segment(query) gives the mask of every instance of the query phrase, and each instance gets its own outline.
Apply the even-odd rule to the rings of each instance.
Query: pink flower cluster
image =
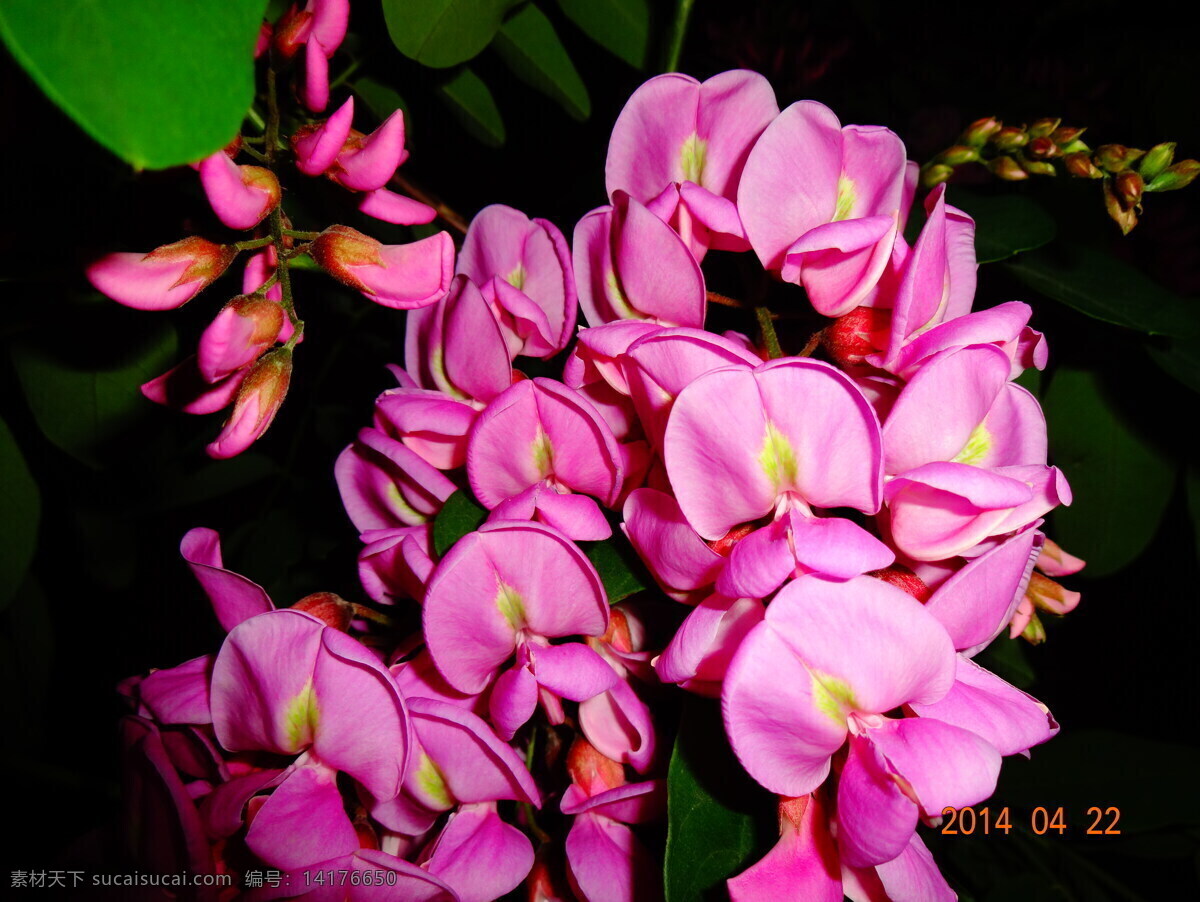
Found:
[[[917,831],[947,808],[978,804],[993,792],[1003,755],[1023,754],[1058,731],[1046,707],[971,660],[1005,629],[1026,630],[1037,607],[1062,614],[1079,600],[1051,579],[1082,567],[1041,533],[1044,514],[1071,497],[1062,473],[1047,463],[1045,423],[1037,399],[1012,381],[1028,366],[1044,367],[1047,349],[1022,302],[974,312],[973,223],[934,189],[916,242],[903,239],[917,174],[897,136],[882,127],[842,126],[827,107],[806,100],[780,112],[764,78],[739,70],[700,83],[683,75],[658,76],[636,91],[615,125],[605,170],[610,203],[584,216],[570,247],[555,226],[503,206],[486,207],[471,224],[447,294],[409,315],[404,365],[334,469],[345,507],[361,537],[360,580],[375,609],[319,594],[279,611],[254,583],[223,569],[214,533],[194,529],[182,548],[228,633],[220,652],[129,685],[139,713],[127,722],[148,782],[171,804],[193,868],[234,867],[242,854],[294,874],[319,869],[388,870],[411,899],[495,900],[528,878],[529,898],[623,902],[662,895],[655,860],[631,826],[663,816],[665,740],[651,704],[665,683],[720,699],[727,738],[746,772],[781,799],[779,845],[728,884],[732,899],[954,899]],[[766,275],[831,320],[819,336],[823,357],[771,355],[744,334],[705,332],[707,252],[754,254]],[[658,586],[613,606],[588,551],[628,541]],[[439,554],[433,522],[454,492],[470,493],[488,511],[485,521]],[[398,638],[369,620],[419,604],[420,632]],[[514,367],[519,357],[562,360],[562,379],[529,378]],[[554,804],[565,835],[547,836],[534,809]],[[557,769],[542,767],[543,743],[566,739]],[[385,898],[366,887],[311,898]]]
[[[241,242],[217,243],[196,235],[144,253],[111,253],[92,260],[85,273],[95,288],[119,303],[141,310],[164,311],[182,306],[223,275],[241,251],[252,251],[243,273],[242,293],[229,301],[201,335],[196,355],[141,387],[149,400],[194,414],[208,414],[233,405],[220,436],[206,449],[213,458],[228,458],[243,452],[267,430],[286,395],[292,370],[292,351],[304,337],[287,274],[289,260],[307,253],[335,277],[383,306],[406,309],[434,303],[446,293],[454,266],[454,244],[444,231],[407,245],[387,246],[346,226],[332,225],[317,236],[294,232],[281,206],[278,147],[266,146],[277,138],[269,131],[258,139],[236,138],[229,146],[194,164],[211,209],[223,227],[253,233]],[[434,208],[385,187],[407,157],[403,116],[399,109],[368,136],[351,128],[355,108],[351,97],[328,120],[300,126],[291,137],[291,152],[297,171],[308,177],[324,176],[355,194],[358,210],[382,221],[407,225],[430,223],[436,216]],[[293,4],[274,26],[264,22],[256,55],[271,51],[273,66],[283,67],[304,48],[305,74],[301,93],[309,109],[323,111],[329,98],[327,62],[347,34],[348,0],[310,0],[303,10]],[[244,153],[267,165],[239,164],[234,161]]]

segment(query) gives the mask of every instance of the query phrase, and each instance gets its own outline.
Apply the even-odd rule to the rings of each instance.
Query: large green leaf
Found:
[[[432,542],[436,555],[442,556],[462,537],[478,529],[487,517],[487,510],[477,503],[467,490],[457,490],[449,497],[434,520],[432,531]]]
[[[1020,281],[1049,298],[1065,304],[1093,318],[1143,332],[1185,338],[1200,337],[1200,306],[1165,289],[1122,260],[1096,249],[1059,241],[1051,248],[1022,256],[1004,265]]]
[[[636,553],[622,535],[615,533],[613,538],[601,541],[579,543],[599,573],[610,604],[614,604],[653,585],[652,581]]]
[[[356,80],[352,87],[353,91],[379,120],[385,120],[398,109],[403,111],[405,119],[406,141],[410,143],[413,131],[412,122],[405,101],[395,89],[379,81],[369,77],[364,77]]]
[[[505,13],[520,0],[383,0],[383,9],[389,33],[395,46],[407,56],[427,66],[441,68],[453,66],[473,58],[489,44],[499,28]]]
[[[961,209],[973,218],[976,224],[975,245],[978,263],[994,262],[1043,246],[1054,239],[1056,232],[1055,220],[1038,204],[1030,198],[1011,194],[988,196],[953,189],[947,198],[948,202]]]
[[[1121,569],[1139,555],[1153,537],[1171,494],[1176,470],[1172,461],[1130,426],[1112,404],[1097,373],[1064,367],[1057,369],[1044,398],[1053,462],[1064,470],[1075,496],[1071,507],[1060,507],[1054,513],[1054,538],[1067,549],[1088,561],[1087,576],[1103,576]]]
[[[506,136],[504,124],[491,92],[483,81],[468,67],[463,67],[447,82],[438,88],[439,93],[463,126],[474,137],[489,147],[499,147],[504,143]]]
[[[164,168],[200,159],[223,147],[236,135],[254,96],[254,50],[266,0],[205,0],[198,2],[163,0],[6,0],[0,4],[0,34],[17,60],[48,96],[98,142],[138,168]]]
[[[141,336],[122,336],[124,346],[114,359],[100,364],[68,358],[59,353],[41,347],[23,346],[13,348],[13,359],[29,405],[40,427],[50,441],[71,455],[92,466],[101,466],[115,440],[152,406],[140,393],[139,386],[164,371],[176,361],[178,340],[174,328],[160,321],[145,326]]]
[[[574,118],[582,121],[590,115],[591,106],[587,90],[551,23],[539,9],[531,3],[513,15],[504,23],[496,37],[494,46],[513,72],[525,82],[557,102]]]
[[[19,448],[6,423],[0,418],[0,610],[7,605],[24,578],[35,549],[40,515],[40,499],[38,488],[29,471]]]
[[[617,56],[636,68],[644,68],[647,56],[649,31],[649,10],[647,0],[557,0],[559,6],[567,17],[591,38]]]
[[[1200,340],[1186,340],[1168,339],[1166,344],[1160,345],[1147,340],[1146,349],[1151,359],[1166,373],[1193,391],[1200,392]]]
[[[688,699],[668,769],[668,831],[664,867],[666,902],[728,899],[723,882],[751,865],[755,851],[765,851],[778,837],[774,828],[776,799],[747,776],[726,741],[719,706],[716,701],[693,696]]]

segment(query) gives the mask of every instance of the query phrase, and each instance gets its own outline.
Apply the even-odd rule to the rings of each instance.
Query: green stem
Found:
[[[677,0],[674,16],[668,38],[668,42],[664,56],[663,72],[673,72],[677,70],[682,51],[683,45],[694,0]]]
[[[330,90],[335,89],[344,83],[362,64],[362,60],[355,59],[334,79],[330,83]]]
[[[239,252],[257,249],[267,246],[273,242],[272,236],[264,236],[264,237],[237,242],[232,244]]]
[[[248,119],[261,131],[265,132],[266,128],[266,124],[265,121],[259,112],[252,106],[247,112],[246,117]]]
[[[306,231],[283,228],[283,234],[289,237],[299,239],[305,241],[310,241],[316,239],[322,233],[311,231]]]
[[[763,344],[768,353],[770,359],[777,359],[784,356],[772,321],[772,315],[767,307],[759,306],[754,309],[762,335]]]

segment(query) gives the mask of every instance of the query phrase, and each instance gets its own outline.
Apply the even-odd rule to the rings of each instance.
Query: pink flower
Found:
[[[748,156],[738,190],[738,208],[751,245],[767,270],[780,271],[784,279],[804,286],[814,307],[825,316],[838,316],[859,305],[876,285],[889,262],[899,225],[906,217],[915,184],[915,169],[907,167],[904,147],[897,136],[882,127],[842,126],[832,111],[815,101],[802,101],[789,106],[767,128]]]
[[[649,319],[665,325],[703,326],[707,305],[703,274],[687,246],[665,222],[625,192],[617,191],[613,197],[613,205],[589,212],[576,226],[573,243],[573,259],[580,304],[589,324],[594,326],[620,319]]]
[[[238,390],[233,409],[220,434],[206,449],[209,456],[220,459],[229,458],[241,453],[262,436],[269,427],[285,397],[290,383],[292,364],[292,354],[289,348],[280,348],[266,355],[249,371]]]
[[[362,292],[369,300],[394,309],[412,309],[436,303],[449,289],[453,271],[454,245],[445,231],[405,245],[385,245],[347,226],[335,225],[325,230],[311,245],[310,254],[329,273],[343,283]]]
[[[277,178],[270,170],[256,166],[237,166],[222,149],[204,160],[199,165],[200,179],[212,208],[222,223],[230,228],[241,230],[249,229],[261,222],[280,201],[281,189]]]
[[[193,236],[169,245],[162,246],[147,254],[131,253],[112,253],[98,259],[87,267],[86,274],[92,285],[112,299],[127,306],[145,310],[164,310],[177,308],[191,299],[221,275],[237,255],[237,251],[231,246],[219,245],[197,236]]]
[[[568,344],[575,329],[577,298],[569,250],[561,232],[546,219],[530,219],[518,210],[498,204],[482,209],[472,221],[458,259],[457,271],[467,276],[482,289],[496,316],[512,356],[550,357]]]

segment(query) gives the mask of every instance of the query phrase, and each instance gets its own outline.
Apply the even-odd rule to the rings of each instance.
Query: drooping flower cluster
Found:
[[[571,248],[554,225],[496,205],[475,217],[444,295],[408,315],[404,365],[334,469],[345,507],[363,542],[358,571],[373,608],[320,593],[279,611],[256,585],[224,569],[214,532],[194,529],[182,548],[229,635],[218,653],[128,684],[139,713],[127,721],[142,777],[196,870],[237,867],[242,855],[291,874],[290,887],[252,892],[253,897],[378,898],[366,888],[305,886],[299,874],[330,868],[387,875],[403,899],[495,900],[526,880],[530,899],[636,900],[662,895],[653,855],[632,827],[663,816],[665,736],[653,705],[667,683],[720,700],[727,739],[749,775],[780,798],[779,845],[728,884],[732,899],[953,899],[916,827],[992,794],[1003,756],[1026,752],[1058,731],[1046,707],[971,660],[1007,628],[1030,635],[1036,607],[1062,614],[1079,600],[1051,579],[1083,566],[1044,538],[1042,517],[1071,494],[1062,473],[1048,464],[1044,421],[1037,400],[1013,381],[1026,367],[1044,367],[1047,347],[1018,301],[974,312],[973,223],[937,188],[924,200],[925,224],[911,246],[904,237],[917,175],[898,137],[881,127],[842,126],[830,109],[809,100],[780,111],[764,78],[738,70],[701,83],[680,74],[655,77],[634,94],[614,128],[605,174],[610,202],[579,221]],[[709,304],[702,264],[710,252],[743,253],[784,304],[830,318],[800,355],[783,355],[769,309],[758,311],[763,340],[704,330]],[[336,226],[317,239],[314,256],[349,284],[380,296],[364,239]],[[348,146],[338,114],[296,143],[301,163],[328,172]],[[625,547],[638,554],[656,585],[625,600],[612,597],[605,580]],[[420,605],[421,631],[401,637],[376,623]],[[560,361],[562,379],[524,376],[519,357]],[[456,529],[472,496],[487,513],[474,529]]]
[[[222,276],[241,252],[252,251],[243,271],[242,292],[227,303],[201,336],[196,355],[141,387],[149,400],[194,414],[208,414],[233,405],[220,436],[206,449],[213,458],[233,458],[265,433],[288,392],[294,347],[303,339],[303,323],[298,316],[288,271],[290,260],[307,253],[336,278],[383,306],[406,309],[434,303],[446,293],[454,265],[454,245],[445,231],[406,245],[387,246],[345,225],[332,225],[319,234],[293,230],[282,205],[281,166],[275,74],[303,51],[304,80],[299,92],[310,110],[323,111],[329,96],[328,61],[347,34],[348,0],[310,0],[303,9],[292,5],[273,26],[264,21],[256,56],[270,53],[268,99],[271,120],[263,136],[238,136],[230,145],[193,165],[218,223],[228,229],[253,232],[246,240],[218,243],[196,235],[143,254],[123,252],[100,255],[85,271],[94,287],[118,302],[137,309],[159,311],[181,307]],[[402,225],[426,224],[437,216],[432,207],[386,188],[407,156],[403,115],[398,109],[368,136],[353,129],[354,105],[351,97],[327,120],[300,126],[289,141],[295,168],[306,177],[324,176],[358,196],[357,209],[379,220]],[[265,165],[237,164],[239,155],[247,155]]]

